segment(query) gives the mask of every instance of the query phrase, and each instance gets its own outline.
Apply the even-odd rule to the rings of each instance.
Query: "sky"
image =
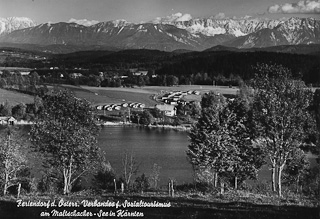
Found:
[[[181,20],[191,18],[200,18],[213,16],[217,18],[234,17],[240,18],[247,16],[269,18],[276,19],[286,17],[312,17],[320,19],[320,0],[226,0],[0,0],[0,18],[15,17],[27,17],[39,24],[49,22],[55,23],[60,22],[80,21],[89,24],[97,22],[121,19],[136,23],[150,21],[156,18],[166,17],[172,15]]]

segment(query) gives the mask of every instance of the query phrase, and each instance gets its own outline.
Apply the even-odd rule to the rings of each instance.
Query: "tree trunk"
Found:
[[[68,195],[70,192],[72,187],[71,184],[71,176],[72,178],[71,168],[68,170],[69,169],[65,169],[63,170],[64,180],[64,188],[63,193],[64,195]],[[69,165],[71,166],[71,164]]]
[[[8,158],[5,158],[4,167],[5,176],[4,189],[3,194],[6,195],[7,193],[9,182],[9,167]],[[10,135],[8,135],[7,148],[8,151],[10,147]]]
[[[220,194],[223,195],[224,193],[224,182],[221,181],[220,184]]]
[[[217,187],[218,177],[218,173],[215,173],[214,176],[214,187],[216,188]]]
[[[216,176],[214,172],[213,175],[213,186],[216,187],[215,184],[215,177],[216,179],[215,175]]]
[[[284,165],[282,165],[279,167],[278,174],[278,196],[281,197],[282,195],[282,187],[281,182],[282,172]]]
[[[299,173],[297,178],[296,185],[296,193],[298,193],[299,189],[299,181],[300,175]]]
[[[7,193],[9,180],[9,176],[6,172],[5,174],[5,178],[4,187],[4,192],[3,190],[4,197]]]
[[[272,191],[275,192],[276,190],[276,169],[274,165],[273,165],[271,169],[271,173],[272,183]]]
[[[114,179],[114,192],[116,195],[117,191],[116,179]]]
[[[236,175],[234,181],[234,186],[235,190],[237,190],[238,184],[238,177]]]
[[[67,186],[68,182],[67,184],[68,180],[67,181],[68,174],[68,170],[64,168],[63,170],[64,182],[64,187],[63,194],[66,195],[68,191]]]

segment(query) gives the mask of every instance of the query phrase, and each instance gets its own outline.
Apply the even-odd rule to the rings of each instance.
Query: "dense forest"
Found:
[[[165,52],[156,50],[139,50],[109,51],[87,51],[64,54],[48,54],[45,59],[27,59],[25,57],[7,55],[3,60],[3,66],[8,67],[22,67],[37,68],[38,75],[57,75],[75,72],[80,72],[87,77],[97,75],[100,71],[109,77],[127,75],[129,69],[136,68],[140,70],[146,70],[160,76],[174,76],[178,78],[177,84],[211,84],[215,81],[219,81],[223,85],[231,84],[236,85],[238,84],[231,81],[237,81],[238,79],[247,80],[254,77],[254,71],[253,67],[260,63],[273,64],[281,65],[290,69],[294,77],[300,78],[309,85],[318,86],[320,83],[320,57],[319,53],[315,52],[307,54],[288,53],[269,51],[228,50],[224,48],[220,48],[219,50],[198,52],[186,51]],[[162,78],[157,80],[145,80],[150,82],[145,85],[169,85],[166,83],[159,83],[165,79]],[[139,80],[130,79],[130,82],[118,83],[112,84],[118,84],[134,83]],[[59,69],[54,71],[50,70],[53,66]],[[85,80],[80,80],[80,84],[86,84]],[[43,53],[37,55],[44,57]],[[21,49],[17,52],[22,53]],[[227,84],[223,83],[226,79]],[[98,83],[90,83],[95,85]]]

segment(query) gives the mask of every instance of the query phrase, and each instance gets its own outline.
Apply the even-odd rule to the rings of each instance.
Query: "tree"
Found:
[[[170,75],[169,74],[166,78],[166,84],[167,86],[171,86],[178,85],[179,84],[179,80],[176,76]]]
[[[36,71],[32,71],[31,73],[30,71],[29,78],[30,76],[30,81],[31,85],[34,85],[35,86],[39,84],[40,78],[37,72]]]
[[[305,153],[300,149],[295,150],[297,151],[293,151],[293,154],[290,159],[287,160],[286,168],[284,168],[284,182],[288,185],[294,185],[296,192],[300,191],[299,190],[300,184],[302,187],[302,181],[306,178],[308,171],[310,168],[310,164],[307,158]]]
[[[228,131],[228,124],[234,116],[226,107],[226,100],[222,95],[211,92],[208,94],[204,95],[201,101],[202,111],[201,116],[195,125],[193,125],[189,133],[190,141],[190,145],[188,146],[187,155],[192,165],[198,169],[209,169],[215,171],[215,182],[214,184],[216,187],[218,174],[231,170],[234,151]]]
[[[319,132],[320,134],[320,89],[316,89],[315,94],[314,92],[313,103],[316,116],[317,126]]]
[[[234,188],[237,190],[238,184],[249,178],[250,179],[256,179],[259,170],[264,163],[264,156],[263,152],[260,148],[253,145],[252,140],[254,136],[251,130],[250,106],[248,106],[247,99],[243,99],[240,95],[232,100],[228,101],[229,112],[235,115],[232,119],[228,125],[229,134],[233,147],[233,151],[232,170],[228,174],[234,181]]]
[[[153,123],[154,122],[154,118],[151,113],[147,110],[144,110],[141,115],[139,123],[143,125],[148,125]]]
[[[256,69],[257,73],[251,85],[255,91],[253,106],[253,114],[254,128],[258,133],[257,144],[263,149],[271,164],[272,176],[272,188],[276,192],[276,173],[278,184],[277,189],[279,197],[281,195],[281,182],[282,172],[287,162],[291,157],[293,153],[301,144],[306,136],[305,129],[311,117],[307,109],[310,106],[312,94],[306,87],[302,81],[293,79],[289,70],[281,66],[271,65],[259,65]]]
[[[134,183],[135,189],[141,192],[143,192],[143,191],[148,189],[150,186],[148,177],[143,173],[142,175],[136,178]]]
[[[0,88],[6,88],[7,86],[7,80],[4,78],[0,78]]]
[[[159,164],[154,163],[152,168],[152,172],[150,176],[150,184],[154,187],[152,188],[157,189],[158,187],[158,183],[160,180],[160,176],[159,178],[160,174],[161,166],[157,165]]]
[[[144,77],[139,75],[137,81],[137,85],[141,87],[141,86],[145,86],[146,84],[144,78]]]
[[[127,152],[125,152],[122,157],[123,176],[123,177],[126,188],[130,188],[131,183],[133,176],[137,174],[139,167],[133,154],[131,153],[129,156]]]
[[[34,95],[34,112],[35,114],[40,113],[43,108],[43,101],[40,97],[36,95],[35,97]]]
[[[99,164],[98,170],[96,174],[94,174],[93,183],[95,186],[95,188],[106,189],[113,188],[114,182],[114,178],[115,180],[116,176],[112,168],[110,163],[106,161],[105,157],[104,155],[101,159],[101,161]]]
[[[43,107],[31,128],[30,134],[30,138],[34,146],[34,150],[43,154],[47,163],[51,166],[57,169],[62,173],[64,185],[63,194],[69,194],[73,185],[79,177],[88,172],[95,162],[99,149],[96,145],[99,129],[95,122],[96,122],[94,111],[89,102],[75,97],[69,91],[54,91],[47,94],[42,97],[43,103]]]
[[[25,116],[26,112],[26,108],[27,108],[25,104],[23,103],[21,103],[12,108],[12,113],[14,117],[18,119],[22,119]]]
[[[2,78],[6,78],[11,77],[11,75],[10,71],[6,70],[2,70],[2,75],[1,76]]]
[[[12,107],[8,100],[6,100],[4,104],[0,113],[2,114],[0,115],[7,116],[11,116],[12,114]]]
[[[0,167],[1,179],[4,186],[3,190],[3,194],[6,195],[9,188],[19,183],[19,172],[25,168],[27,164],[27,159],[25,155],[25,151],[23,151],[23,143],[22,143],[24,139],[16,131],[9,127],[8,128],[1,130],[0,143]]]
[[[314,151],[318,156],[320,152],[320,89],[317,89],[314,94],[313,101],[313,111],[315,112],[315,116],[317,125],[318,134],[316,151]],[[319,164],[319,157],[317,160]]]

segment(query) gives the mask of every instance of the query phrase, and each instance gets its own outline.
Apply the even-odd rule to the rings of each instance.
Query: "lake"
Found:
[[[187,147],[189,143],[187,132],[171,130],[169,129],[123,126],[103,126],[98,139],[98,144],[102,150],[106,151],[106,159],[110,162],[118,177],[120,177],[122,173],[122,164],[121,159],[126,151],[129,154],[133,154],[139,166],[138,176],[144,173],[148,176],[151,174],[153,165],[155,163],[161,166],[160,175],[160,185],[167,185],[169,179],[175,179],[178,184],[189,183],[193,183],[193,172],[191,164],[188,162],[186,154]],[[271,172],[266,164],[259,172],[258,176],[259,180],[270,180],[271,176]],[[308,156],[312,166],[316,165],[315,156],[308,153],[307,155]],[[22,126],[26,133],[30,130],[30,126]]]
[[[160,185],[166,185],[169,179],[175,179],[178,184],[193,182],[193,172],[191,164],[188,162],[186,154],[187,147],[189,143],[187,132],[164,129],[137,127],[115,126],[106,126],[101,129],[101,133],[98,140],[99,147],[106,152],[107,161],[108,160],[119,178],[121,176],[122,168],[121,159],[126,150],[128,154],[133,153],[136,160],[140,165],[138,175],[144,173],[148,176],[152,171],[153,164],[155,163],[161,166],[160,177]],[[266,164],[258,173],[258,179],[263,181],[271,179],[271,172]],[[312,166],[316,164],[315,157],[308,153],[307,158],[308,156]]]
[[[193,182],[193,173],[191,164],[187,160],[186,152],[189,141],[186,132],[181,132],[172,130],[152,129],[141,127],[132,127],[106,126],[101,129],[101,133],[98,140],[98,143],[101,149],[105,151],[107,159],[111,164],[118,176],[120,176],[123,168],[122,167],[121,159],[124,153],[133,154],[139,164],[139,170],[138,175],[144,173],[148,175],[152,172],[152,168],[154,163],[158,164],[161,168],[160,173],[160,184],[165,185],[169,179],[175,179],[180,184],[186,182]]]

